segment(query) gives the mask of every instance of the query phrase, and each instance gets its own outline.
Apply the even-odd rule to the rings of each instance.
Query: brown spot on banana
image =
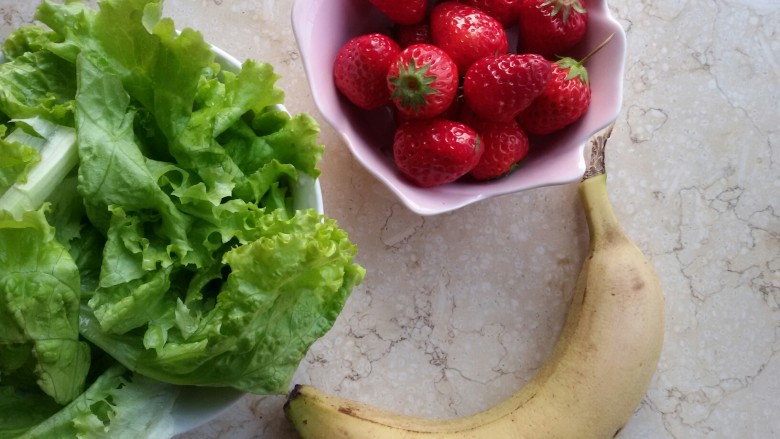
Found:
[[[343,406],[342,406],[338,408],[338,410],[339,412],[351,416],[353,415],[353,409],[349,407]]]

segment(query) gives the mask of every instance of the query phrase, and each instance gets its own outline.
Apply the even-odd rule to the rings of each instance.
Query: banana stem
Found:
[[[614,122],[603,132],[599,135],[593,138],[591,142],[591,153],[588,166],[582,178],[582,182],[592,177],[606,173],[605,162],[605,149],[607,141],[611,135],[614,126]]]
[[[595,137],[592,141],[591,155],[588,166],[579,187],[579,192],[589,229],[589,234],[591,241],[591,247],[599,245],[601,241],[608,242],[622,234],[622,229],[610,202],[606,186],[605,147],[615,124],[611,124],[602,134]]]

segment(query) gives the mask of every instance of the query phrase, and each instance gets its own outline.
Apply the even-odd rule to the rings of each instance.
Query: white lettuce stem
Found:
[[[41,150],[41,161],[30,170],[24,183],[18,183],[10,187],[0,198],[0,209],[10,212],[16,219],[20,219],[23,212],[40,208],[43,203],[78,163],[78,150],[76,144],[76,132],[74,128],[56,125],[41,119],[32,119],[27,121],[32,128],[46,140]]]

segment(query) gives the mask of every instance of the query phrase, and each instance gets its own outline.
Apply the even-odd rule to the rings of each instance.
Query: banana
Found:
[[[590,165],[578,187],[590,235],[589,252],[584,262],[571,298],[563,328],[551,355],[533,378],[515,394],[493,407],[466,417],[450,419],[429,419],[398,414],[329,394],[309,385],[296,385],[289,395],[284,407],[286,416],[303,439],[461,439],[614,438],[642,400],[657,366],[664,337],[664,295],[657,277],[644,255],[624,233],[614,213],[607,194],[604,164],[604,148],[612,127],[593,140]]]

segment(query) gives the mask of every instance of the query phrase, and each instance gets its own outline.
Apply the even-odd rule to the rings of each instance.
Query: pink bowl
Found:
[[[546,137],[543,144],[532,144],[532,150],[516,171],[503,178],[487,182],[460,181],[432,188],[420,188],[408,181],[396,168],[391,154],[394,128],[391,111],[386,108],[370,112],[356,108],[337,92],[332,79],[333,61],[338,50],[349,39],[362,34],[374,32],[389,32],[393,25],[366,0],[295,0],[292,12],[292,24],[315,104],[323,117],[341,136],[357,160],[371,173],[388,187],[410,210],[423,215],[432,215],[451,211],[483,199],[538,187],[568,183],[580,179],[585,169],[584,148],[590,137],[614,121],[621,107],[626,40],[622,26],[610,15],[606,0],[592,0],[588,2],[589,24],[584,40],[570,53],[575,58],[583,56],[614,33],[613,39],[587,62],[592,91],[592,100],[589,110],[580,120],[554,135]],[[515,47],[516,29],[509,29],[510,51]]]

